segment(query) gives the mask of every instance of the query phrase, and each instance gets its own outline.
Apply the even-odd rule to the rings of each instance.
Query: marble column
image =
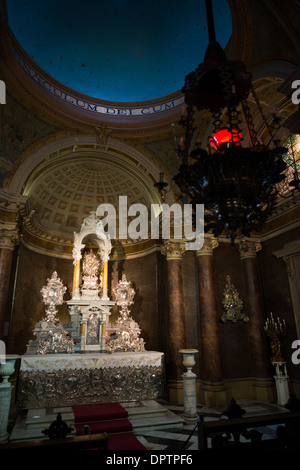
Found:
[[[247,316],[249,317],[248,330],[249,343],[251,351],[252,364],[253,368],[254,385],[256,386],[256,391],[257,399],[264,400],[269,400],[273,398],[271,389],[273,382],[271,378],[270,361],[269,361],[267,344],[264,332],[264,311],[260,283],[259,272],[257,258],[257,252],[262,249],[261,242],[247,239],[242,239],[239,244],[240,255],[242,263],[245,289],[245,303],[247,310]]]
[[[104,259],[103,264],[103,287],[102,296],[102,300],[109,300],[108,293],[108,259]]]
[[[181,379],[184,371],[182,361],[182,357],[178,350],[185,349],[186,343],[185,316],[182,274],[182,257],[185,250],[185,243],[167,240],[161,250],[162,254],[166,256],[168,271],[168,288],[169,332],[168,379],[175,382]]]
[[[8,297],[11,274],[13,255],[13,251],[18,241],[18,232],[16,229],[12,229],[0,228],[0,340],[4,335],[4,324],[6,316],[8,305]]]
[[[80,283],[80,259],[75,259],[73,263],[74,264],[73,279],[72,298],[72,299],[76,299],[80,298],[80,291],[79,287]]]
[[[74,233],[74,243],[72,252],[73,258],[73,264],[74,268],[73,273],[72,299],[75,300],[80,300],[81,295],[80,292],[80,271],[82,255],[82,251],[85,246],[85,245],[81,243],[81,241],[80,234]]]
[[[217,305],[216,290],[214,282],[213,263],[213,251],[218,245],[216,238],[209,236],[205,236],[203,246],[197,253],[199,282],[200,325],[201,345],[201,389],[204,396],[205,404],[209,405],[226,404],[227,400],[226,394],[226,390],[223,379],[221,360],[220,332],[219,327],[220,322],[218,314]]]

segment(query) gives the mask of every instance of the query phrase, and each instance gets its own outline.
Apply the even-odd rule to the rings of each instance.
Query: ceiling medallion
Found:
[[[278,142],[274,136],[276,120],[272,128],[263,117],[271,137],[271,149],[262,143],[255,130],[247,99],[251,92],[259,111],[262,115],[261,107],[251,83],[251,75],[242,62],[228,60],[224,51],[216,40],[215,35],[211,1],[206,0],[207,15],[209,35],[209,42],[204,61],[192,72],[186,76],[183,92],[185,97],[186,111],[180,122],[184,130],[183,144],[178,148],[181,163],[178,174],[173,178],[183,194],[193,205],[204,204],[205,210],[205,232],[212,230],[215,237],[224,232],[233,243],[239,232],[249,237],[251,232],[261,230],[274,208],[278,195],[274,187],[283,180],[286,165],[282,157],[286,152],[285,148],[278,146]],[[200,143],[194,143],[197,130],[194,126],[195,111],[209,110],[213,116],[213,135],[208,139],[207,150],[202,147]],[[242,112],[248,131],[251,147],[242,147],[241,114]]]

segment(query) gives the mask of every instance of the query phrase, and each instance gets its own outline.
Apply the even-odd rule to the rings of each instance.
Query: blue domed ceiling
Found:
[[[184,83],[185,75],[195,69],[203,59],[208,42],[206,19],[205,0],[85,0],[7,0],[8,21],[11,29],[19,43],[36,64],[59,82],[80,93],[104,100],[123,102],[135,102],[161,98],[181,89]],[[231,14],[227,0],[213,0],[215,27],[217,40],[224,48],[230,38],[232,27]]]

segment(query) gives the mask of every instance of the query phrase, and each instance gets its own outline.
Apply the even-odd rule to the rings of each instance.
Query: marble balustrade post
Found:
[[[184,349],[179,351],[183,356],[183,364],[187,370],[182,376],[183,380],[184,392],[184,413],[183,417],[187,423],[192,424],[198,423],[199,417],[197,411],[196,386],[196,374],[192,373],[192,368],[195,364],[195,354],[199,352],[197,349]]]
[[[267,344],[264,332],[264,310],[261,290],[257,257],[257,252],[262,249],[261,242],[253,240],[242,239],[239,244],[240,256],[242,264],[245,289],[245,303],[249,320],[247,327],[253,367],[254,384],[256,387],[257,398],[267,400],[272,399],[271,394],[272,381],[271,377],[270,362],[268,356]]]
[[[8,380],[11,375],[15,372],[15,361],[21,356],[15,355],[5,355],[5,361],[0,362],[0,375],[1,379],[0,384],[0,442],[8,439],[9,435],[7,431],[7,426],[9,417],[11,401],[11,397],[13,386]]]
[[[8,305],[8,297],[10,282],[12,265],[13,257],[13,251],[18,242],[18,233],[17,229],[13,229],[0,228],[0,339],[4,337],[4,326]]]
[[[216,238],[209,236],[205,236],[203,245],[201,249],[197,251],[199,286],[200,328],[201,342],[201,351],[200,355],[201,363],[201,388],[204,394],[204,400],[207,405],[226,404],[226,389],[224,384],[222,370],[220,336],[219,325],[220,321],[218,316],[216,290],[214,282],[213,263],[213,251],[218,245]]]
[[[168,271],[168,291],[169,313],[169,367],[168,376],[169,380],[174,381],[181,380],[183,372],[182,357],[178,350],[185,349],[186,341],[185,316],[182,274],[182,257],[185,250],[185,242],[168,241],[164,242],[164,245],[161,250],[162,254],[166,256]]]

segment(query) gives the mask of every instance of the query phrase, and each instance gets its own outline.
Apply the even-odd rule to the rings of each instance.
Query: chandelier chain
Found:
[[[272,127],[269,124],[262,109],[261,104],[258,98],[255,90],[253,86],[253,84],[251,84],[251,91],[256,104],[259,111],[268,131],[271,138],[271,142],[272,140],[275,146],[279,145],[274,136]]]
[[[241,104],[248,131],[248,133],[250,141],[251,146],[255,149],[257,149],[261,147],[261,143],[260,143],[258,135],[255,128],[250,110],[247,100],[242,100]]]

